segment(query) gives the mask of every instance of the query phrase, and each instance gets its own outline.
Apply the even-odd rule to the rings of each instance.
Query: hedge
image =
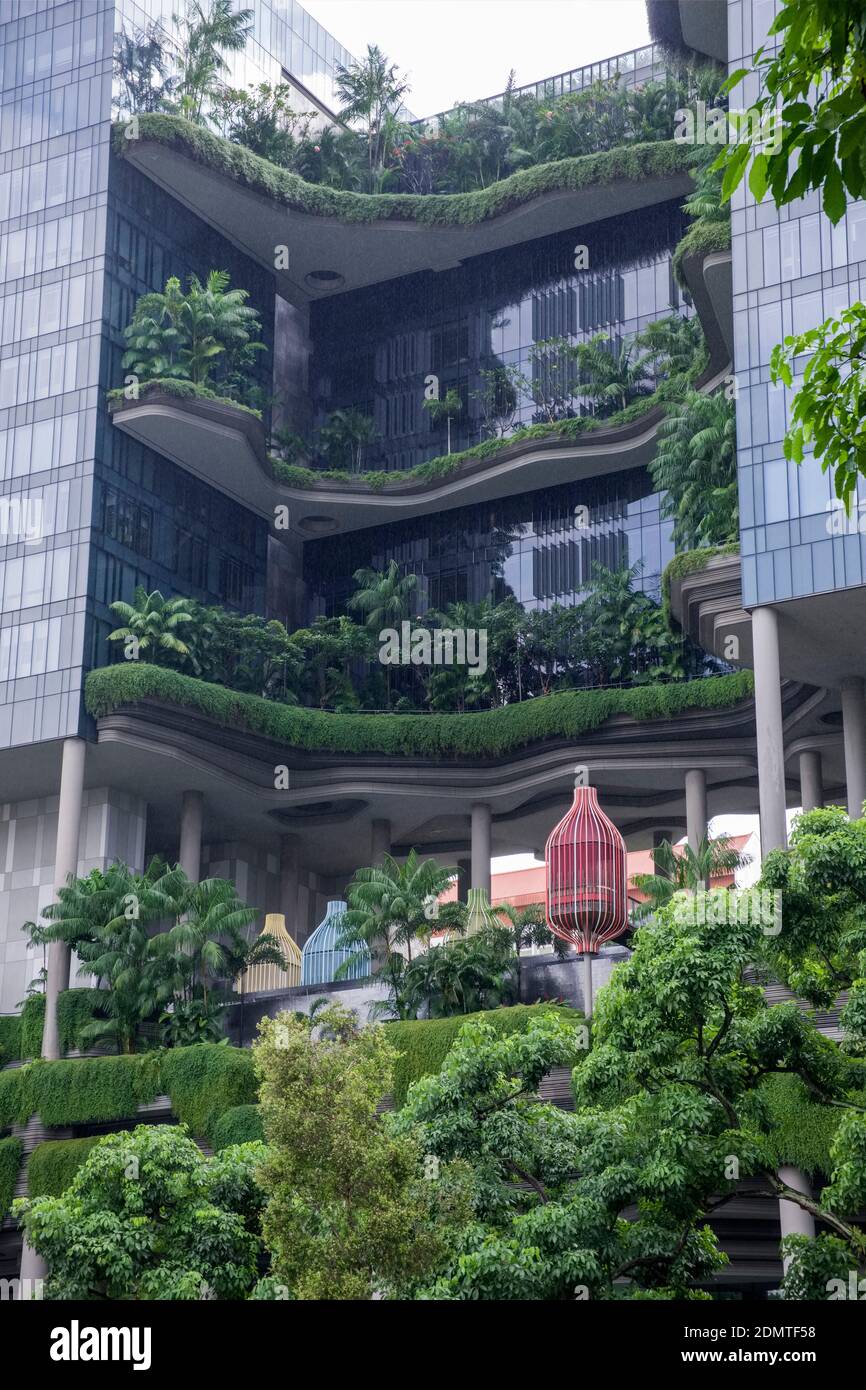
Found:
[[[20,1058],[21,1019],[19,1015],[0,1016],[0,1070],[9,1062]]]
[[[264,1139],[260,1108],[258,1104],[245,1104],[229,1108],[217,1119],[210,1124],[209,1137],[215,1153],[228,1146]]]
[[[0,1140],[0,1224],[4,1220],[10,1211],[20,1165],[22,1145],[18,1138],[12,1137]]]
[[[251,1051],[222,1044],[198,1044],[169,1050],[162,1054],[160,1067],[163,1087],[171,1098],[172,1110],[181,1122],[188,1124],[194,1135],[212,1137],[212,1127],[225,1112],[239,1106],[251,1105],[258,1100],[258,1089]]]
[[[383,754],[430,759],[497,758],[551,739],[573,740],[597,728],[614,715],[625,715],[637,720],[672,719],[690,710],[729,708],[752,696],[753,679],[750,671],[686,681],[632,687],[564,691],[491,710],[465,714],[372,714],[334,713],[288,705],[237,692],[144,662],[129,662],[101,668],[88,674],[84,691],[89,714],[99,719],[118,709],[150,699],[197,712],[222,727],[250,731],[295,749],[352,754]]]
[[[545,1003],[529,1005],[520,1005],[442,1019],[399,1022],[385,1024],[386,1035],[399,1052],[394,1068],[393,1094],[395,1106],[399,1109],[405,1102],[409,1085],[422,1076],[437,1073],[467,1019],[482,1019],[492,1024],[501,1036],[525,1029],[529,1020],[555,1008],[568,1021],[583,1022],[583,1016],[571,1008]]]
[[[20,1044],[20,1058],[24,1061],[40,1057],[41,1053],[45,1007],[45,995],[41,993],[28,996],[24,1004],[21,1015]]]
[[[456,194],[367,194],[333,189],[310,183],[246,149],[184,119],[164,114],[139,114],[137,140],[126,138],[127,120],[114,124],[113,152],[122,157],[129,155],[140,141],[152,141],[178,153],[283,206],[309,215],[335,218],[350,225],[397,219],[429,226],[463,226],[479,224],[515,209],[546,193],[568,191],[688,173],[694,162],[694,149],[673,140],[626,145],[604,152],[568,158],[524,169],[479,191]]]
[[[82,1029],[102,1014],[101,1006],[105,1001],[105,991],[93,988],[73,988],[59,993],[57,1007],[60,1050],[64,1054],[71,1050],[83,1050],[90,1044],[81,1038]],[[19,1048],[15,1055],[26,1061],[39,1058],[41,1054],[45,1003],[44,994],[29,996],[20,1017]]]
[[[58,1196],[67,1189],[79,1168],[83,1164],[92,1148],[100,1141],[101,1135],[76,1139],[43,1142],[34,1149],[29,1159],[27,1169],[28,1195],[32,1197],[43,1196]]]

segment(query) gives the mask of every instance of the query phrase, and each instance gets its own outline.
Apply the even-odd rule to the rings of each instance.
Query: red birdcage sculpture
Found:
[[[555,935],[574,945],[578,953],[590,955],[598,951],[600,945],[622,934],[628,925],[627,866],[626,848],[622,835],[600,808],[596,788],[576,781],[573,805],[551,833],[546,843],[547,905],[548,925]]]

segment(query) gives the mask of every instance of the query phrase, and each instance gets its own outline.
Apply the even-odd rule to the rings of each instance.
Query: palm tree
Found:
[[[173,22],[180,32],[180,45],[176,61],[179,74],[173,83],[179,114],[198,124],[204,124],[203,103],[213,92],[221,75],[229,70],[222,53],[243,51],[254,20],[254,12],[250,9],[234,11],[232,0],[211,0],[206,10],[203,0],[187,0],[184,15],[173,15]]]
[[[600,414],[606,415],[625,408],[631,401],[650,392],[649,369],[646,359],[640,356],[640,349],[636,340],[614,344],[601,333],[586,342],[577,345],[576,352],[585,392],[596,404]]]
[[[361,469],[364,448],[376,438],[377,432],[372,418],[355,409],[335,409],[329,416],[319,432],[320,444],[331,467],[342,468],[348,459],[350,470],[358,473]]]
[[[736,454],[736,428],[734,404],[720,393],[710,396],[690,390],[682,401],[669,404],[667,417],[659,427],[656,453],[649,465],[656,490],[665,494],[665,514],[674,517],[674,540],[678,549],[693,549],[703,545],[721,545],[737,539],[739,532]]]
[[[391,987],[398,1016],[406,1017],[402,978],[407,960],[411,962],[413,942],[429,936],[433,925],[462,931],[466,908],[460,903],[438,903],[439,897],[448,887],[456,872],[455,868],[443,868],[433,858],[422,862],[413,848],[403,865],[386,853],[381,865],[357,870],[347,890],[349,907],[341,921],[340,947],[364,947],[384,958],[379,971]],[[356,958],[351,956],[341,969],[348,970]],[[438,905],[436,918],[430,916],[432,904]]]
[[[338,65],[336,73],[336,89],[341,102],[339,115],[345,123],[361,123],[367,144],[368,164],[368,192],[376,191],[382,176],[384,165],[384,155],[393,121],[409,88],[408,82],[400,77],[396,65],[391,64],[377,45],[369,44],[365,58],[360,62],[352,62],[348,68]]]
[[[108,640],[134,644],[133,650],[137,656],[141,654],[156,664],[170,664],[172,658],[189,656],[190,647],[179,635],[179,631],[195,621],[187,599],[181,598],[165,599],[158,590],[148,594],[143,586],[136,586],[132,605],[119,600],[110,605],[111,611],[123,620],[123,625],[108,634]]]
[[[702,838],[696,851],[688,844],[676,848],[669,842],[663,842],[651,851],[657,873],[635,875],[633,881],[636,888],[647,896],[647,901],[638,908],[636,915],[639,920],[649,917],[669,902],[677,892],[702,890],[716,877],[734,872],[750,863],[749,856],[744,856],[734,849],[726,835],[714,839]]]
[[[114,69],[124,91],[123,108],[133,114],[154,112],[160,109],[168,92],[166,54],[163,46],[164,34],[159,24],[153,20],[144,30],[135,27],[130,34],[125,29],[115,36]]]

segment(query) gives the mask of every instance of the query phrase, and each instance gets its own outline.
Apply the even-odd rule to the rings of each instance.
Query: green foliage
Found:
[[[572,738],[596,728],[618,713],[639,720],[674,719],[685,710],[728,708],[752,697],[753,679],[750,671],[692,681],[634,687],[567,691],[487,711],[455,715],[339,714],[287,706],[206,683],[145,663],[132,663],[94,670],[86,679],[87,710],[98,719],[119,708],[148,698],[196,711],[222,727],[250,730],[294,748],[341,753],[367,753],[449,760],[462,757],[498,757],[552,738]]]
[[[124,1056],[74,1059],[49,1062],[37,1061],[22,1069],[22,1102],[27,1114],[37,1114],[46,1126],[64,1126],[127,1118],[135,1115],[138,1105],[152,1102],[160,1092],[159,1058],[154,1054],[139,1056]]]
[[[20,1056],[23,1061],[41,1057],[42,1039],[45,1011],[45,995],[40,993],[28,996],[24,1004],[20,1018]]]
[[[269,1198],[263,1221],[264,1240],[271,1254],[273,1275],[287,1285],[292,1299],[366,1300],[409,1278],[421,1278],[442,1256],[441,1228],[430,1209],[442,1199],[436,1183],[424,1183],[421,1151],[414,1135],[392,1136],[376,1111],[379,1100],[390,1089],[393,1051],[385,1029],[371,1026],[357,1033],[346,1010],[330,1009],[316,1019],[325,1032],[316,1038],[307,1021],[286,1014],[260,1022],[260,1038],[253,1050],[261,1084],[261,1113],[269,1150],[259,1175]]]
[[[821,189],[824,212],[835,225],[844,216],[848,198],[859,199],[866,191],[866,170],[861,156],[866,138],[866,111],[862,97],[866,80],[866,9],[862,0],[783,0],[768,32],[772,43],[758,48],[751,69],[736,69],[725,85],[729,91],[753,73],[760,74],[761,92],[747,116],[752,118],[736,141],[723,148],[716,165],[724,172],[723,195],[728,198],[748,174],[749,189],[759,202],[768,190],[778,208],[804,196],[812,189]]]
[[[346,192],[306,183],[303,179],[195,125],[164,114],[143,114],[139,119],[140,140],[158,142],[285,206],[312,215],[332,217],[351,224],[396,219],[432,226],[474,225],[514,209],[547,192],[576,191],[593,186],[637,182],[687,171],[694,160],[694,151],[671,140],[640,143],[533,166],[476,192],[430,195]],[[114,149],[121,157],[130,153],[122,122],[114,127]]]
[[[168,278],[164,290],[146,293],[137,300],[132,319],[125,329],[127,348],[122,360],[123,366],[141,381],[177,379],[205,392],[217,391],[243,402],[254,403],[256,387],[252,373],[256,356],[265,346],[256,338],[262,329],[257,311],[247,304],[248,292],[242,288],[229,289],[229,275],[226,271],[211,270],[203,283],[192,274],[185,294],[177,277]]]
[[[34,1149],[29,1158],[27,1168],[27,1180],[28,1194],[31,1198],[43,1196],[58,1196],[65,1192],[92,1149],[100,1142],[100,1135],[76,1139],[43,1142]]]
[[[262,1198],[255,1175],[263,1154],[260,1143],[229,1149],[208,1161],[180,1126],[139,1126],[131,1132],[108,1135],[97,1142],[62,1195],[20,1198],[14,1209],[31,1246],[46,1259],[50,1272],[44,1296],[54,1300],[151,1299],[171,1300],[240,1299],[248,1296],[257,1279],[257,1261],[262,1246],[257,1231]]]
[[[20,1015],[0,1016],[0,1070],[10,1061],[18,1060],[21,1054],[21,1045],[20,1041],[21,1029]]]
[[[393,1065],[393,1094],[395,1105],[398,1109],[404,1105],[410,1085],[421,1077],[438,1073],[468,1019],[482,1019],[492,1027],[497,1037],[503,1037],[525,1029],[533,1018],[544,1016],[552,1010],[575,1026],[582,1021],[583,1016],[567,1007],[541,1003],[496,1009],[475,1015],[426,1020],[392,1022],[385,1025],[386,1034],[396,1053]]]
[[[735,404],[720,392],[710,396],[691,390],[682,401],[671,403],[667,408],[667,417],[659,426],[656,452],[649,465],[655,489],[665,495],[663,515],[674,517],[674,541],[679,550],[728,544],[737,540],[739,532],[736,450]]]
[[[4,1221],[11,1208],[21,1160],[22,1145],[18,1138],[10,1137],[4,1139],[0,1138],[0,1225]]]
[[[809,356],[791,406],[790,425],[784,440],[784,456],[800,465],[810,449],[821,463],[822,471],[832,473],[836,496],[843,502],[849,514],[859,475],[866,475],[866,304],[855,303],[818,327],[788,338],[774,348],[771,357],[771,380],[794,388],[794,360],[804,354]],[[844,516],[837,517],[844,533]]]
[[[259,1104],[243,1104],[230,1107],[210,1123],[209,1139],[216,1152],[232,1145],[264,1140],[264,1135]]]
[[[174,1113],[197,1136],[211,1136],[213,1124],[229,1109],[255,1104],[257,1097],[257,1087],[252,1055],[248,1050],[231,1047],[224,1044],[204,1044],[172,1049],[163,1054],[160,1065],[162,1085],[170,1097]]]
[[[850,820],[842,808],[834,806],[802,814],[795,823],[788,850],[774,850],[764,860],[759,888],[782,893],[782,932],[766,940],[764,954],[776,976],[816,1007],[831,1008],[842,989],[849,990],[848,1001],[840,1013],[847,1049],[860,1056],[866,1054],[866,818]]]

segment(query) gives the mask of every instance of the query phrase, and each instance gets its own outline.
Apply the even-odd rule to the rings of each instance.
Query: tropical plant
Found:
[[[329,414],[326,421],[319,429],[319,443],[329,467],[336,469],[346,468],[347,463],[351,472],[361,472],[365,447],[375,440],[377,433],[373,419],[357,409],[336,409]]]
[[[393,142],[395,118],[409,89],[409,83],[400,76],[396,65],[391,64],[377,45],[369,44],[365,58],[359,62],[351,62],[348,67],[337,65],[335,84],[340,103],[340,118],[347,123],[360,123],[367,146],[367,191],[374,193],[380,186],[389,139]]]
[[[822,470],[832,475],[835,493],[850,514],[859,476],[866,476],[866,412],[863,405],[866,392],[866,305],[859,301],[812,330],[788,337],[772,350],[770,372],[772,382],[781,382],[791,390],[794,386],[794,363],[799,356],[809,355],[790,408],[790,423],[784,438],[784,457],[800,465],[809,450],[820,461]]]
[[[204,0],[187,0],[184,13],[172,17],[178,36],[176,59],[177,76],[172,86],[172,98],[178,114],[197,124],[204,124],[204,104],[215,95],[220,79],[228,70],[224,52],[242,52],[252,28],[255,12],[251,9],[234,10],[232,0],[210,0],[206,8]]]
[[[119,600],[110,605],[111,610],[124,624],[108,634],[108,641],[123,642],[130,654],[130,660],[141,656],[158,664],[177,664],[177,659],[189,657],[190,647],[181,635],[195,622],[188,600],[181,598],[165,599],[159,591],[148,593],[140,584],[135,590],[132,605]]]
[[[655,489],[664,495],[663,514],[674,517],[674,540],[679,549],[690,549],[705,545],[722,545],[739,538],[739,524],[736,455],[736,428],[734,404],[720,392],[710,395],[690,390],[682,400],[668,405],[666,417],[659,426],[657,450],[649,465]]]
[[[155,112],[162,107],[171,90],[168,74],[169,65],[165,47],[165,32],[155,20],[142,29],[133,26],[131,31],[124,29],[115,35],[113,62],[115,75],[118,79],[122,90],[121,108],[132,114]]]
[[[344,974],[356,960],[358,948],[369,951],[374,960],[374,971],[390,986],[391,1005],[399,1017],[413,1016],[404,995],[404,974],[407,962],[412,960],[413,944],[430,936],[432,929],[439,928],[461,931],[464,927],[465,905],[456,902],[440,903],[439,899],[448,887],[457,869],[440,866],[435,859],[421,860],[413,848],[403,864],[387,853],[381,865],[357,869],[347,889],[348,911],[343,915],[338,946],[356,950],[340,968]]]
[[[770,43],[759,46],[751,68],[736,68],[725,83],[728,92],[757,73],[761,91],[749,110],[737,122],[737,139],[725,146],[717,157],[717,167],[724,171],[723,196],[728,199],[748,173],[749,188],[759,202],[768,190],[778,208],[820,188],[824,212],[835,225],[845,213],[848,197],[859,199],[866,191],[866,171],[860,156],[866,137],[866,111],[863,96],[866,79],[866,17],[862,0],[782,0],[769,28]]]
[[[241,400],[257,390],[252,374],[256,356],[265,346],[256,338],[261,329],[258,312],[247,304],[248,292],[239,288],[229,289],[230,277],[226,271],[211,270],[203,284],[195,275],[190,276],[186,295],[177,276],[169,278],[163,291],[142,295],[136,303],[133,317],[124,332],[128,346],[123,356],[123,365],[143,381],[166,378],[189,381],[203,392],[212,394],[217,383],[224,394]]]
[[[224,1148],[214,1158],[206,1158],[182,1126],[139,1126],[130,1131],[100,1137],[62,1195],[19,1199],[14,1208],[29,1243],[48,1263],[45,1297],[59,1301],[244,1299],[250,1297],[258,1278],[258,1261],[263,1251],[258,1230],[264,1199],[256,1174],[264,1156],[264,1145],[256,1142]]]
[[[576,348],[576,359],[580,374],[581,391],[595,404],[599,415],[608,415],[624,408],[640,396],[649,394],[651,387],[648,364],[636,340],[614,343],[603,334],[597,334],[587,342],[578,344]]]
[[[358,1031],[347,1011],[333,1008],[320,1015],[319,1037],[305,1022],[287,1013],[262,1021],[253,1052],[260,1083],[261,1118],[267,1142],[267,1158],[257,1175],[268,1197],[262,1225],[274,1277],[284,1284],[291,1299],[370,1300],[433,1271],[441,1258],[452,1226],[467,1216],[466,1202],[458,1202],[456,1188],[424,1181],[423,1154],[414,1135],[391,1136],[376,1107],[391,1087],[395,1052],[383,1028],[371,1027]]]
[[[684,891],[694,892],[704,890],[711,885],[713,880],[724,874],[733,874],[750,862],[749,857],[736,850],[726,835],[712,839],[702,838],[696,850],[687,844],[675,847],[668,841],[663,842],[651,851],[656,872],[633,875],[634,887],[646,896],[646,901],[637,910],[638,919],[649,916],[670,902],[676,893]]]

